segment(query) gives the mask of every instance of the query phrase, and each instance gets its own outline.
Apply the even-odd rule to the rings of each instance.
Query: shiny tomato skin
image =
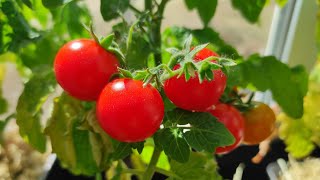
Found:
[[[242,115],[237,109],[230,105],[224,104],[217,104],[214,109],[209,111],[212,115],[216,117],[219,121],[225,125],[226,127],[231,133],[234,136],[235,140],[234,144],[228,146],[222,147],[218,147],[216,150],[216,154],[222,154],[227,153],[233,150],[240,145],[243,139],[244,133],[244,119]]]
[[[143,87],[143,81],[128,79],[117,79],[109,83],[103,90],[97,103],[97,115],[99,123],[104,131],[116,140],[123,142],[140,142],[153,135],[159,128],[162,122],[164,115],[164,104],[160,94],[154,87],[149,84],[145,87]]]
[[[244,143],[251,145],[258,144],[268,138],[273,132],[275,128],[275,124],[276,118],[274,111],[267,105],[263,103],[256,103],[256,106],[252,109],[248,111],[243,114],[245,122],[244,141]]]
[[[115,55],[107,51],[96,42],[94,40],[84,39],[77,39],[69,42],[62,46],[58,52],[55,58],[54,65],[54,70],[56,77],[57,81],[60,85],[66,92],[72,96],[81,100],[90,101],[94,101],[98,98],[100,93],[109,80],[112,75],[117,72],[117,68],[119,65],[118,61]]]
[[[220,57],[219,56],[216,52],[209,50],[211,49],[205,48],[200,51],[194,56],[194,60],[196,61],[200,61],[212,56],[216,57]]]
[[[165,93],[170,100],[178,107],[186,110],[193,111],[205,111],[211,106],[218,103],[220,98],[223,93],[226,86],[227,76],[220,70],[213,70],[214,78],[211,82],[205,79],[201,84],[199,81],[198,74],[186,81],[184,75],[180,76],[182,77],[175,76],[169,79],[164,82],[164,89]],[[200,61],[205,59],[211,56],[219,56],[214,52],[205,48],[197,53],[194,58],[195,61]],[[177,69],[180,65],[176,65],[174,69]]]

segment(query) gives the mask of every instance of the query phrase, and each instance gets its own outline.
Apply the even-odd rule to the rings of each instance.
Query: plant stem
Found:
[[[129,4],[129,8],[133,11],[138,14],[139,14],[143,13],[131,4]]]
[[[96,173],[95,178],[95,180],[102,180],[102,178],[101,173]]]
[[[164,169],[156,167],[155,170],[156,172],[160,173],[169,177],[173,177],[177,179],[183,179],[174,173],[175,172],[168,171]]]
[[[141,179],[146,180],[151,180],[154,173],[156,169],[156,165],[160,156],[161,152],[158,148],[155,148],[153,152],[151,160],[146,170],[145,171],[144,175],[143,173],[143,178]]]
[[[143,174],[143,171],[142,170],[132,169],[123,169],[121,173],[126,174],[131,174],[138,175],[138,176]]]
[[[148,11],[148,9],[151,13],[152,9],[152,0],[145,0],[145,10]]]

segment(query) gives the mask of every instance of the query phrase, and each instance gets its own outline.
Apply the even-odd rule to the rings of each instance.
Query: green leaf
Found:
[[[145,34],[138,29],[134,28],[131,36],[132,40],[130,42],[129,49],[126,49],[127,45],[128,31],[130,27],[128,24],[122,23],[120,23],[114,26],[113,25],[113,30],[115,33],[116,37],[116,41],[119,45],[122,52],[125,52],[125,56],[126,64],[129,69],[142,69],[147,67],[147,61],[149,56],[152,51],[151,50],[150,44],[148,41],[148,39]]]
[[[221,39],[219,34],[212,29],[207,27],[207,28],[197,30],[193,30],[192,33],[195,38],[200,42],[198,43],[210,43],[210,44],[215,51],[221,56],[227,56],[233,58],[231,59],[236,59],[240,57],[240,56],[236,50],[235,48],[223,41],[225,40]]]
[[[52,9],[56,8],[72,1],[73,0],[42,0],[43,5],[47,8]]]
[[[102,16],[105,21],[109,21],[118,17],[119,17],[119,12],[123,12],[122,13],[129,7],[129,0],[101,0],[100,3],[100,11]]]
[[[264,6],[265,6],[266,0],[244,0],[246,1],[240,0],[232,0],[232,4],[234,8],[238,9],[241,13],[249,22],[254,23],[258,21],[260,14]]]
[[[185,163],[180,163],[173,160],[170,163],[171,167],[171,171],[184,180],[220,180],[223,178],[218,174],[217,169],[217,165],[212,155],[210,155],[198,152],[192,152],[189,161]],[[175,180],[179,178],[169,177],[168,180]]]
[[[11,51],[15,52],[25,45],[31,42],[35,42],[39,37],[40,39],[40,33],[35,30],[30,26],[25,18],[21,12],[15,1],[9,0],[3,0],[0,4],[0,28],[1,32],[0,39],[0,53],[6,52],[7,51]]]
[[[29,0],[22,0],[23,3],[31,9],[33,8],[32,5],[31,1]]]
[[[6,112],[8,107],[8,105],[6,99],[5,100],[2,96],[2,82],[5,76],[5,71],[6,69],[4,64],[0,64],[0,115]]]
[[[40,124],[40,119],[42,112],[41,108],[43,104],[46,100],[49,94],[53,92],[56,84],[56,82],[53,71],[43,66],[42,72],[34,74],[32,78],[25,84],[25,87],[20,97],[19,98],[16,110],[17,114],[17,118],[16,121],[19,126],[19,130],[22,137],[36,149],[41,152],[44,152],[46,148],[46,139],[42,131],[41,122]]]
[[[214,15],[217,5],[217,0],[203,0],[199,1],[193,0],[185,0],[185,2],[189,10],[196,8],[201,19],[205,27],[206,26],[207,26],[210,21]]]
[[[292,80],[297,84],[300,89],[301,95],[304,96],[307,94],[308,90],[308,81],[309,83],[308,79],[309,77],[307,72],[304,66],[300,65],[299,65],[292,68],[291,67],[292,76]]]
[[[152,156],[153,150],[154,152],[154,148],[155,147],[147,145],[149,146],[145,146],[140,156],[141,159],[144,164],[142,165],[145,166],[145,164],[149,164]],[[168,156],[166,156],[164,152],[161,152],[159,159],[157,163],[156,167],[161,168],[166,170],[170,170],[170,165],[168,160]],[[143,168],[144,170],[144,167]]]
[[[186,141],[183,137],[183,135],[178,128],[172,129],[166,128],[161,130],[155,135],[154,140],[156,141],[155,144],[160,145],[168,157],[173,159],[179,162],[184,163],[188,161],[189,160],[190,152],[190,148]]]
[[[110,163],[110,156],[113,151],[113,148],[111,144],[111,139],[104,133],[99,133],[103,130],[93,124],[97,124],[94,111],[89,113],[85,111],[82,102],[69,96],[64,93],[59,97],[54,99],[54,107],[51,118],[49,120],[45,132],[50,138],[53,152],[56,153],[63,167],[67,168],[74,174],[93,175],[107,169]],[[86,125],[88,122],[91,126]],[[88,129],[84,128],[88,126]]]
[[[231,145],[235,141],[233,136],[223,124],[217,121],[217,119],[209,113],[193,113],[186,111],[179,110],[177,113],[181,113],[185,114],[183,119],[184,123],[191,123],[191,130],[184,132],[184,136],[190,146],[198,151],[202,151],[203,150],[209,152],[214,152],[216,147]]]
[[[238,81],[239,84],[234,84],[245,86],[249,84],[249,83],[261,91],[271,90],[274,99],[281,107],[284,112],[290,116],[294,118],[300,118],[303,114],[303,98],[306,92],[306,87],[307,76],[305,70],[298,68],[290,69],[287,65],[279,61],[274,57],[270,56],[264,57],[260,57],[257,55],[252,55],[245,61],[234,67],[231,71],[239,72],[237,73],[230,73],[229,79],[239,79],[234,81],[234,82]]]
[[[132,153],[132,149],[136,149],[140,154],[142,152],[144,145],[144,140],[143,142],[131,143],[120,142],[113,139],[112,140],[112,141],[114,149],[114,153],[112,154],[112,158],[113,160],[117,160],[122,159],[128,156]]]

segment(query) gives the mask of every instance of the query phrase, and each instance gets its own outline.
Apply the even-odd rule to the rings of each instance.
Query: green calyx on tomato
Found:
[[[206,111],[209,107],[218,103],[220,98],[223,93],[226,86],[226,82],[227,78],[225,74],[219,69],[215,70],[210,70],[213,74],[213,80],[205,80],[201,83],[199,80],[198,73],[196,73],[194,77],[192,77],[186,82],[185,77],[181,76],[176,76],[172,77],[164,82],[164,91],[167,96],[176,106],[186,110],[195,111]],[[198,62],[210,57],[217,57],[218,55],[214,52],[206,48],[204,48],[197,53],[194,57],[194,61]],[[181,66],[177,65],[174,68],[174,70],[179,68]],[[214,60],[211,61],[215,62]]]

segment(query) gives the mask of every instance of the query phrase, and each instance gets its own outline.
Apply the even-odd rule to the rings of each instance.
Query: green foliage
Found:
[[[129,4],[129,0],[101,0],[100,3],[101,3],[100,7],[100,11],[102,16],[105,21],[109,21],[111,20],[119,17],[119,12],[123,12],[122,13],[128,8]]]
[[[167,156],[179,162],[183,163],[188,161],[190,152],[190,148],[188,144],[193,148],[199,151],[205,151],[213,153],[216,147],[229,145],[234,142],[234,138],[222,123],[218,122],[215,117],[208,113],[194,113],[187,111],[179,109],[175,109],[166,113],[165,118],[165,128],[159,131],[155,136],[155,144],[163,149]],[[180,125],[186,125],[188,124],[191,126],[177,126]]]
[[[127,68],[132,69],[141,69],[146,67],[148,58],[151,52],[151,50],[148,38],[137,26],[139,26],[137,24],[133,24],[131,27],[130,25],[124,22],[113,26],[113,30],[116,36],[116,42],[119,44],[120,48],[125,55],[125,59],[127,67]],[[130,29],[130,31],[127,30]]]
[[[302,158],[308,156],[315,148],[315,144],[311,141],[312,135],[312,131],[306,127],[304,121],[300,119],[296,120],[297,119],[292,119],[284,115],[283,115],[279,117],[281,124],[279,131],[280,132],[279,136],[283,139],[286,145],[286,151],[290,153],[293,157],[298,158]]]
[[[115,140],[113,140],[114,153],[112,154],[112,158],[113,160],[117,160],[122,159],[126,157],[132,153],[132,149],[137,149],[138,152],[141,153],[143,149],[144,145],[144,142],[134,143],[129,143],[119,142]]]
[[[6,112],[8,107],[7,101],[6,101],[2,95],[2,82],[5,76],[5,68],[4,64],[0,64],[0,115]]]
[[[217,0],[203,0],[199,1],[191,0],[185,0],[185,4],[186,4],[189,10],[196,9],[205,27],[206,26],[207,26],[210,21],[214,15],[217,5]]]
[[[292,117],[296,118],[300,118],[303,114],[303,98],[306,92],[306,85],[308,80],[307,75],[305,69],[301,68],[298,69],[296,68],[291,69],[286,65],[279,61],[274,57],[270,56],[266,57],[261,57],[257,55],[253,55],[248,58],[248,60],[244,61],[237,66],[232,67],[229,74],[228,83],[231,86],[237,85],[241,85],[245,87],[250,84],[257,88],[257,90],[264,91],[270,89],[272,93],[273,97],[281,107],[285,113]]]
[[[56,84],[56,81],[53,72],[50,68],[46,67],[42,67],[40,72],[34,74],[32,78],[25,84],[25,87],[18,101],[18,104],[16,109],[17,113],[17,117],[16,121],[19,126],[20,133],[25,140],[30,143],[33,147],[41,152],[44,152],[46,148],[46,139],[42,131],[41,122],[40,122],[42,111],[41,107],[46,100],[49,94],[53,92]]]
[[[179,162],[184,163],[188,161],[189,160],[190,152],[190,148],[186,141],[183,137],[182,133],[178,128],[174,129],[165,128],[165,129],[158,131],[154,138],[156,142],[161,146],[168,157],[174,159]]]
[[[41,34],[29,25],[27,21],[19,9],[19,8],[15,2],[16,1],[8,0],[3,0],[0,4],[0,30],[1,34],[0,35],[0,54],[1,54],[7,51],[16,51],[23,46],[28,43],[33,42],[40,38]]]
[[[288,1],[289,0],[276,0],[276,2],[278,5],[282,7],[286,5]]]
[[[43,5],[47,8],[53,9],[65,4],[70,2],[73,0],[42,0]]]
[[[211,155],[198,152],[192,152],[190,156],[190,158],[188,162],[184,163],[180,163],[173,160],[170,163],[171,167],[171,171],[173,172],[182,179],[187,180],[203,180],[212,179],[217,180],[222,179],[220,175],[217,172],[217,165],[215,161]],[[169,180],[174,180],[179,178],[170,177]]]
[[[320,126],[319,128],[320,120],[319,114],[320,98],[320,93],[319,89],[320,85],[319,77],[320,71],[320,66],[318,63],[311,73],[309,81],[309,89],[304,99],[304,113],[302,117],[298,119],[291,118],[284,114],[282,114],[276,119],[280,119],[280,126],[279,131],[280,137],[285,141],[286,145],[286,149],[293,157],[298,158],[302,158],[307,156],[314,150],[316,146],[320,147]]]
[[[54,108],[50,119],[44,132],[50,137],[53,152],[56,153],[63,166],[67,168],[76,174],[80,174],[93,175],[108,168],[109,162],[113,148],[111,143],[111,139],[104,134],[100,133],[99,127],[94,125],[94,115],[90,116],[89,112],[84,111],[83,105],[80,101],[76,100],[65,94],[62,95],[54,100]],[[86,124],[87,121],[90,125]]]
[[[234,8],[238,9],[241,13],[249,22],[254,23],[258,21],[259,19],[260,14],[264,6],[265,6],[266,0],[244,0],[246,1],[238,0],[232,0],[232,4]]]

